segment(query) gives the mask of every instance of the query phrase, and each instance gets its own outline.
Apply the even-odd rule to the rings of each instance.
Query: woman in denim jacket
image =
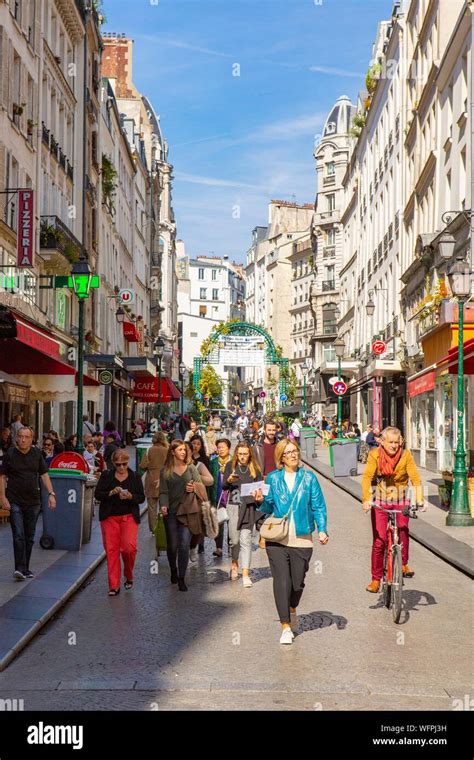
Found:
[[[296,609],[303,593],[305,576],[308,570],[313,550],[312,534],[317,527],[320,544],[325,545],[329,539],[326,529],[326,504],[316,475],[299,465],[300,449],[295,441],[285,438],[275,446],[275,461],[277,469],[267,476],[266,483],[270,488],[269,493],[264,498],[261,490],[257,491],[254,496],[262,511],[277,517],[283,517],[289,513],[289,534],[280,542],[266,541],[266,547],[273,579],[274,596],[282,628],[280,644],[292,644],[297,623]]]

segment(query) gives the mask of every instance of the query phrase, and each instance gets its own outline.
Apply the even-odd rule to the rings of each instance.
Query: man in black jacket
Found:
[[[274,420],[270,419],[265,422],[264,429],[264,433],[260,440],[254,445],[253,449],[255,457],[265,478],[269,472],[276,469],[274,457],[274,452],[277,441],[277,426]]]

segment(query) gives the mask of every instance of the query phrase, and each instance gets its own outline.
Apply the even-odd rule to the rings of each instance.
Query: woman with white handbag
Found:
[[[304,582],[313,551],[312,534],[317,527],[320,544],[326,544],[329,539],[326,529],[326,505],[316,474],[299,465],[300,449],[295,441],[285,438],[275,446],[275,456],[276,470],[268,474],[266,483],[269,487],[269,493],[264,497],[261,490],[252,494],[261,511],[271,515],[263,524],[260,532],[262,537],[266,539],[266,548],[273,580],[274,597],[282,628],[280,644],[292,644],[297,623],[296,611],[304,589]]]
[[[263,477],[261,470],[254,457],[252,449],[248,443],[239,443],[236,447],[232,461],[226,465],[223,477],[223,490],[229,492],[227,507],[229,518],[228,526],[231,550],[231,561],[230,580],[238,580],[239,556],[242,564],[243,587],[249,588],[253,585],[250,576],[250,572],[252,549],[252,535],[256,520],[256,504],[253,496],[241,496],[241,486],[262,481]]]

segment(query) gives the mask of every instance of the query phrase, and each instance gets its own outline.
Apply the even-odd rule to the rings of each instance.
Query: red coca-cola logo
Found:
[[[52,460],[50,464],[50,469],[64,469],[81,471],[87,474],[89,473],[89,467],[83,456],[75,452],[63,452],[63,453],[56,455]]]

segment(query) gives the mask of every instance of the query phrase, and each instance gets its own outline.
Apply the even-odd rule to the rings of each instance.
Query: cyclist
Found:
[[[390,509],[402,510],[410,505],[407,491],[410,480],[414,490],[416,504],[423,504],[423,492],[421,479],[412,455],[408,450],[403,450],[403,439],[399,428],[388,426],[380,434],[380,445],[369,452],[362,480],[362,507],[365,513],[371,511],[373,539],[371,564],[372,568],[372,580],[365,589],[372,593],[378,593],[383,572],[383,561],[386,539],[388,515],[380,509],[371,509],[373,504]],[[397,518],[402,549],[403,577],[413,577],[414,571],[408,567],[409,545],[408,517],[401,514]]]
[[[236,424],[236,428],[238,435],[238,440],[243,442],[244,438],[244,434],[247,429],[249,425],[249,421],[247,416],[244,410],[242,408],[240,415],[237,419]]]

